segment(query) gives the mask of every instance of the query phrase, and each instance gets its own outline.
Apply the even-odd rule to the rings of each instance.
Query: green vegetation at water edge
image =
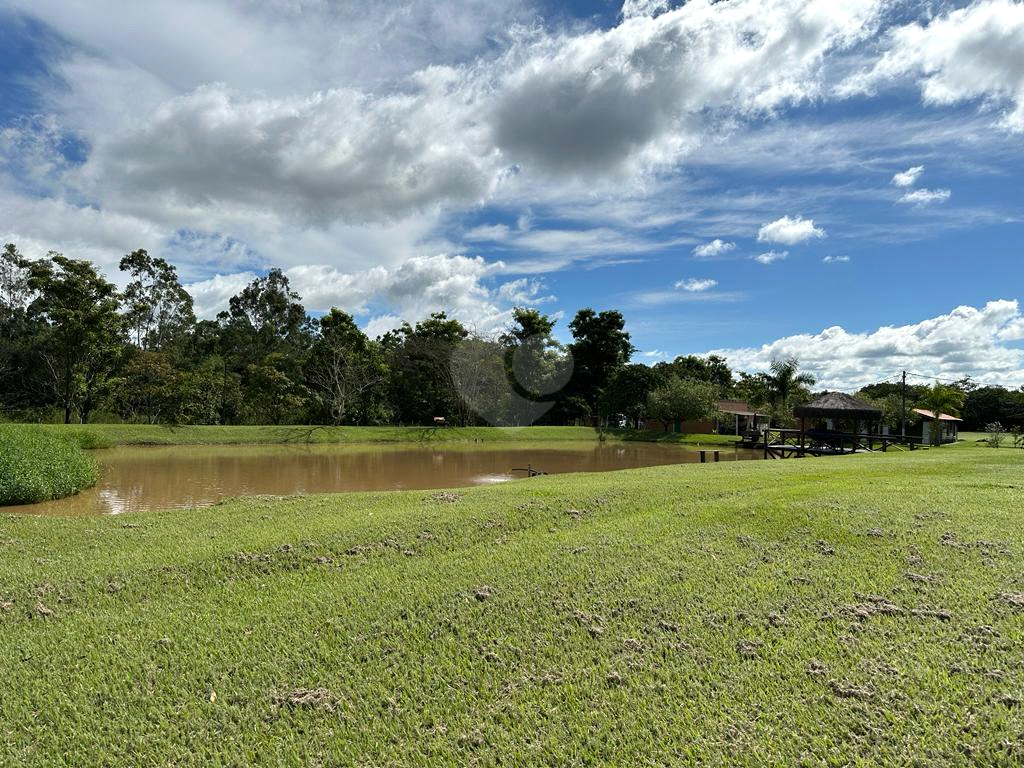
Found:
[[[71,435],[88,447],[109,447],[115,445],[259,444],[310,443],[470,443],[581,442],[595,442],[602,439],[609,440],[643,441],[709,445],[731,445],[739,439],[735,436],[719,435],[695,435],[614,429],[602,432],[588,427],[533,426],[518,428],[477,427],[453,428],[379,426],[375,427],[340,426],[336,427],[291,425],[281,426],[177,426],[114,424],[89,424],[85,425],[42,425],[38,427],[56,434]]]
[[[542,477],[472,490],[242,499],[212,509],[87,519],[0,516],[0,658],[5,659],[0,764],[97,766],[114,764],[207,765],[1019,765],[1024,759],[1024,533],[1019,522],[1024,452],[946,446],[936,450],[832,458],[678,466],[602,474]]]
[[[79,441],[72,434],[63,434],[37,427],[0,425],[0,505],[26,504],[67,497],[95,484],[97,480],[97,471],[94,461],[83,451]]]

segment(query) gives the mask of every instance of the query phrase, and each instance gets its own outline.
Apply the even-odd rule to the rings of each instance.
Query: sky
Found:
[[[1024,1],[628,0],[446,0],[0,0],[0,237],[35,259],[52,250],[96,263],[113,283],[126,282],[116,266],[123,255],[141,247],[175,264],[201,315],[211,317],[254,277],[280,267],[313,315],[335,306],[351,313],[371,336],[444,310],[485,336],[506,327],[513,306],[531,306],[559,319],[556,335],[569,342],[568,322],[581,307],[622,311],[640,363],[719,353],[737,370],[765,370],[773,359],[796,357],[821,387],[849,391],[911,371],[915,383],[971,377],[980,384],[1024,386]]]

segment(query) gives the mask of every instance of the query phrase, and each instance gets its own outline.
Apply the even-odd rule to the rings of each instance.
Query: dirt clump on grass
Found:
[[[333,713],[337,711],[342,701],[340,697],[328,689],[324,688],[309,689],[305,688],[297,688],[286,692],[275,692],[272,696],[273,703],[279,708],[306,709],[313,709]]]
[[[426,500],[438,503],[457,503],[463,498],[463,494],[447,491],[442,491],[429,495]]]
[[[870,687],[842,683],[838,681],[833,680],[829,682],[829,687],[835,695],[841,698],[850,698],[862,701],[872,699],[875,694],[874,690]]]
[[[494,596],[493,588],[486,584],[477,587],[472,590],[472,595],[476,601],[483,602]]]
[[[1000,600],[1012,606],[1020,608],[1024,608],[1024,593],[1008,593],[1004,592],[999,595]]]

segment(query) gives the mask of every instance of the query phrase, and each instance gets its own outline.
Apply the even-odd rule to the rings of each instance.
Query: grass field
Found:
[[[77,437],[89,447],[107,447],[115,445],[242,444],[300,442],[323,443],[483,443],[595,441],[599,438],[598,430],[586,427],[556,427],[534,426],[519,428],[473,427],[467,428],[399,427],[222,426],[178,426],[111,424],[91,424],[87,425],[40,425],[40,429]],[[605,439],[704,444],[732,444],[738,439],[734,436],[643,432],[616,429],[604,431]]]
[[[1024,532],[1019,520],[1024,452],[966,445],[919,452],[785,461],[692,465],[603,474],[554,476],[458,491],[242,499],[204,510],[81,520],[0,515],[0,645],[5,690],[0,700],[0,765],[106,765],[1019,765],[1024,759]]]

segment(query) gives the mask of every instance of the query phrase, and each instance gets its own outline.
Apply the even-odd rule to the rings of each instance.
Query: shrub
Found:
[[[76,439],[33,426],[0,425],[0,506],[40,502],[69,496],[95,484],[98,478],[95,462],[81,448]]]
[[[1005,432],[1000,422],[996,421],[985,425],[985,431],[987,435],[986,441],[990,447],[996,448],[1000,447],[1005,437]]]

